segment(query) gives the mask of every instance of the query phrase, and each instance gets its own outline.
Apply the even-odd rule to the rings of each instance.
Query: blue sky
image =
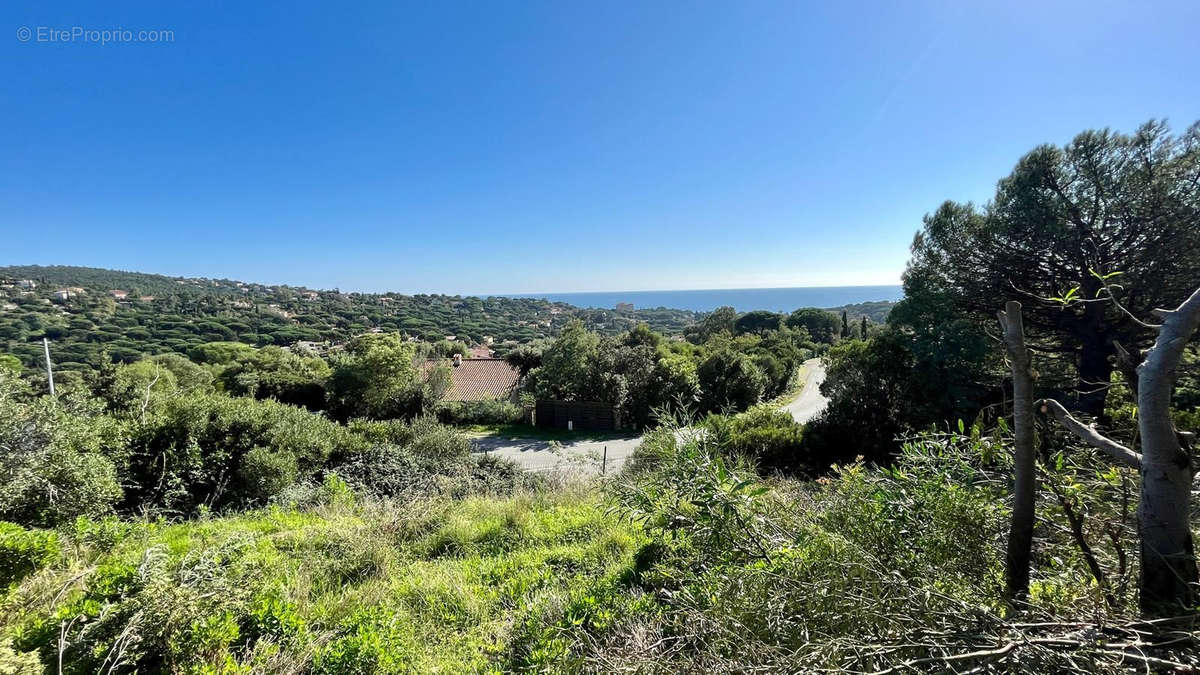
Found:
[[[946,199],[985,201],[1022,153],[1042,142],[1063,143],[1085,127],[1130,130],[1151,117],[1167,117],[1177,130],[1200,118],[1200,2],[1175,2],[428,2],[130,3],[124,2],[5,2],[0,57],[5,92],[0,101],[0,264],[60,263],[359,290],[470,293],[876,284],[897,283],[921,217]],[[19,30],[173,30],[171,43],[120,43],[21,41]]]

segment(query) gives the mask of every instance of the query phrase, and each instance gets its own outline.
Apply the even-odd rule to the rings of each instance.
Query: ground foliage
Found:
[[[64,672],[411,672],[939,672],[981,669],[991,672],[1131,672],[1200,665],[1193,629],[1135,622],[1129,579],[1136,578],[1136,563],[1126,554],[1135,477],[1108,468],[1091,455],[1044,454],[1042,502],[1055,504],[1059,493],[1086,522],[1083,529],[1106,580],[1099,583],[1059,510],[1048,508],[1039,524],[1031,602],[1019,615],[1000,604],[1009,461],[1007,433],[943,433],[909,438],[898,461],[887,470],[851,462],[816,482],[761,477],[751,459],[710,434],[665,427],[649,436],[625,475],[596,484],[543,483],[489,495],[407,495],[369,484],[345,463],[347,480],[332,472],[318,485],[285,493],[266,509],[173,523],[159,519],[81,518],[50,531],[7,526],[0,530],[0,559],[11,582],[0,608],[0,657],[64,665]],[[375,425],[375,438],[414,432]]]

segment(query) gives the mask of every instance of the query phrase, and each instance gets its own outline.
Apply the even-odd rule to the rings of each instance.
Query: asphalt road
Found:
[[[525,469],[535,471],[563,470],[599,474],[607,447],[606,471],[611,473],[619,470],[641,442],[640,436],[602,440],[580,440],[561,442],[531,439],[516,439],[505,436],[485,436],[473,440],[475,452],[484,452],[515,461]]]
[[[577,471],[583,473],[600,473],[602,461],[607,448],[606,472],[611,473],[619,470],[641,442],[640,436],[602,440],[581,440],[558,442],[535,439],[516,439],[509,436],[482,436],[472,441],[476,452],[492,454],[514,461],[525,469],[533,471]],[[805,362],[803,374],[805,381],[801,394],[784,408],[800,423],[806,423],[824,409],[827,401],[818,391],[826,372],[817,358]]]
[[[823,411],[829,400],[820,394],[820,385],[825,377],[825,370],[820,359],[810,359],[804,363],[804,371],[805,383],[799,396],[783,408],[790,413],[797,422],[802,424],[806,423]]]

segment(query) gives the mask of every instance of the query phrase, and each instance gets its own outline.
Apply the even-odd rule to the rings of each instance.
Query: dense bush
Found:
[[[348,455],[329,469],[352,489],[361,494],[394,499],[413,500],[437,496],[463,498],[473,495],[508,495],[522,489],[535,489],[544,483],[538,475],[524,472],[513,462],[492,457],[448,456],[423,456],[410,447],[391,445],[375,445]]]
[[[702,422],[701,428],[711,436],[711,441],[726,454],[744,457],[751,460],[763,471],[805,472],[820,468],[811,466],[802,453],[801,445],[804,427],[796,422],[789,413],[769,405],[759,405],[743,413],[730,416],[710,415]]]
[[[22,383],[0,371],[0,463],[3,467],[3,478],[0,482],[0,518],[28,525],[54,526],[81,516],[107,513],[122,496],[118,475],[118,466],[125,454],[124,426],[104,414],[99,403],[71,396],[56,400],[45,397],[33,397]]]
[[[1074,637],[1077,627],[1095,621],[1101,632],[1132,616],[1133,603],[1126,594],[1110,605],[1070,535],[1052,528],[1043,533],[1028,614],[1009,620],[1001,600],[1009,466],[1003,436],[928,434],[906,440],[892,469],[873,469],[859,463],[842,466],[816,484],[775,481],[769,489],[744,468],[724,459],[724,451],[714,434],[663,431],[647,438],[630,465],[639,469],[612,486],[619,513],[643,525],[652,540],[635,554],[630,591],[609,597],[594,613],[611,617],[601,626],[559,621],[553,630],[569,669],[686,672],[789,672],[802,663],[805,670],[901,672],[920,662],[915,671],[942,672],[947,654],[999,672],[1137,672],[1145,666],[1119,647]],[[1105,518],[1089,536],[1121,538],[1120,479],[1106,489],[1071,481],[1097,475],[1096,465],[1083,459],[1075,480],[1058,469],[1048,469],[1055,487],[1039,498],[1051,502],[1059,489],[1080,509]],[[1151,655],[1195,666],[1195,633],[1180,632]],[[1093,551],[1110,573],[1110,591],[1128,582],[1130,572],[1118,547],[1116,553]],[[638,604],[653,597],[651,608]]]
[[[358,446],[364,442],[344,427],[299,408],[274,402],[207,394],[175,397],[165,400],[132,431],[129,473],[132,484],[125,501],[126,507],[154,506],[189,514],[202,503],[211,507],[252,504],[268,497],[295,479],[318,475],[332,455]]]
[[[743,354],[729,350],[721,350],[711,355],[699,365],[697,372],[701,391],[701,408],[705,411],[733,411],[742,410],[760,401],[766,389],[767,378],[751,358]]]
[[[469,401],[447,402],[440,404],[437,409],[437,417],[443,424],[474,425],[512,424],[521,422],[526,414],[522,407],[507,400],[485,399],[478,401]]]
[[[23,579],[23,578],[56,560],[61,552],[58,538],[54,532],[37,530],[27,530],[15,524],[0,521],[0,593]]]

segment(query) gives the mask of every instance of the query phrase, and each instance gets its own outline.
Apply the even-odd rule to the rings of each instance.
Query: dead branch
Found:
[[[1100,450],[1122,464],[1135,469],[1141,467],[1141,456],[1132,450],[1100,434],[1093,425],[1086,425],[1075,418],[1059,403],[1053,399],[1042,399],[1038,404],[1043,411],[1052,413],[1062,426],[1089,445]]]

